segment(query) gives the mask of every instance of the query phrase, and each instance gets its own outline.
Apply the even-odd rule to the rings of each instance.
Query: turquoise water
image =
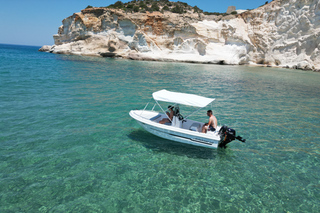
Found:
[[[306,71],[239,66],[222,66],[176,63],[147,62],[89,57],[58,55],[37,52],[38,47],[0,45],[0,212],[320,212],[320,92],[320,74]],[[217,98],[212,107],[219,124],[227,124],[236,129],[238,134],[247,139],[247,143],[233,142],[225,149],[211,150],[178,144],[154,136],[143,130],[127,113],[132,109],[141,109],[150,99],[153,92],[164,88],[173,91],[190,93]],[[204,111],[196,114],[194,118],[204,121],[208,120]]]

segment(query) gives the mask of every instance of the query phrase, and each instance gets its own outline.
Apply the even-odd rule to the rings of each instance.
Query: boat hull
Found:
[[[168,125],[160,124],[158,122],[152,121],[152,117],[155,117],[161,115],[157,112],[151,111],[136,110],[132,110],[129,114],[133,118],[147,131],[159,137],[173,141],[191,145],[203,147],[217,149],[220,139],[217,133],[203,133],[196,131],[192,131],[188,129],[185,129]]]

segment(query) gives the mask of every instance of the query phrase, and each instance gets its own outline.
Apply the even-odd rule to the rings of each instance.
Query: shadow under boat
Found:
[[[129,138],[140,143],[145,147],[155,152],[164,152],[176,155],[182,156],[186,156],[190,158],[210,159],[214,159],[217,157],[230,156],[230,150],[218,148],[219,149],[210,149],[201,147],[197,147],[190,145],[169,140],[158,137],[144,130],[139,129],[131,132],[128,135]]]

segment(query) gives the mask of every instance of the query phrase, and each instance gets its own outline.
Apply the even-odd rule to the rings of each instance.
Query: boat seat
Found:
[[[155,116],[150,119],[152,121],[153,121],[159,118],[160,117],[162,116],[159,114]]]
[[[201,124],[199,123],[194,123],[190,126],[189,130],[194,131],[200,132]]]

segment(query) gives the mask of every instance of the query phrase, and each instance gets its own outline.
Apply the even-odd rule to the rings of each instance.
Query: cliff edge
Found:
[[[102,8],[89,8],[76,13],[62,21],[63,25],[59,27],[58,34],[54,35],[55,44],[51,47],[42,48],[46,51],[59,54],[88,55],[110,57],[120,57],[139,60],[173,61],[203,63],[228,64],[260,64],[290,68],[309,69],[320,69],[320,2],[316,0],[275,0],[254,10],[247,11],[240,14],[224,16],[218,15],[206,15],[189,11],[182,14],[173,13],[168,11],[161,12],[147,12],[143,13],[137,12],[127,13],[120,9]]]

